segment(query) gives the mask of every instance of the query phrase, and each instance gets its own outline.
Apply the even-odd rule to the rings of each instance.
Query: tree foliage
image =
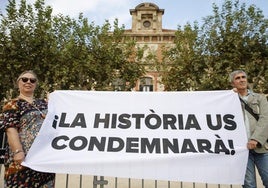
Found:
[[[127,83],[123,89],[128,91],[134,86],[137,79],[144,73],[144,68],[138,63],[143,56],[137,56],[133,57],[136,52],[134,47],[136,43],[123,37],[124,27],[118,25],[118,20],[115,20],[113,26],[107,21],[101,26],[96,26],[93,22],[89,23],[87,18],[80,14],[78,19],[74,19],[60,14],[52,16],[52,7],[45,5],[44,0],[38,0],[32,5],[26,3],[26,0],[21,0],[18,6],[15,0],[10,0],[6,8],[7,14],[1,15],[0,36],[0,61],[1,67],[0,98],[1,100],[8,95],[10,96],[10,89],[14,89],[16,79],[21,72],[31,69],[35,71],[39,77],[40,83],[37,95],[43,95],[45,91],[52,91],[58,89],[113,90],[113,81],[117,79],[121,80],[123,84]],[[13,97],[17,94],[17,90],[11,90],[14,91]]]
[[[197,73],[202,69],[203,61],[200,51],[198,43],[198,28],[196,25],[193,27],[188,23],[182,30],[180,27],[176,33],[175,40],[175,47],[166,50],[164,55],[165,57],[166,67],[164,67],[165,71],[163,71],[163,81],[166,90],[185,90],[191,90],[196,89],[200,87],[200,74],[193,74],[193,72]]]
[[[193,25],[187,24],[183,27],[178,27],[174,47],[165,50],[164,64],[159,62],[153,52],[144,58],[144,47],[138,48],[134,41],[124,37],[124,26],[120,27],[116,19],[112,25],[107,21],[101,26],[97,26],[92,22],[91,24],[81,13],[77,20],[60,14],[52,16],[53,7],[45,6],[44,0],[37,0],[33,5],[27,4],[25,0],[21,0],[18,7],[15,0],[10,0],[6,8],[7,14],[1,15],[0,30],[0,63],[1,67],[0,100],[7,96],[11,96],[12,90],[16,96],[17,90],[13,90],[17,76],[26,69],[33,69],[39,77],[40,83],[37,95],[43,95],[45,91],[52,91],[58,89],[113,90],[120,88],[122,90],[129,90],[135,86],[136,82],[145,72],[144,67],[152,66],[162,74],[162,80],[166,90],[208,90],[229,89],[228,74],[234,69],[244,69],[249,75],[252,88],[256,91],[268,94],[268,20],[264,18],[262,11],[253,5],[247,6],[236,1],[226,0],[220,8],[213,3],[213,15],[204,18],[204,23],[200,27],[197,22]],[[115,88],[116,83],[121,87]]]
[[[247,7],[245,3],[241,4],[237,1],[226,0],[222,6],[221,9],[214,4],[213,7],[213,15],[205,17],[204,23],[199,29],[196,23],[193,28],[189,25],[186,25],[183,30],[179,28],[176,35],[176,46],[166,53],[166,61],[170,61],[171,57],[174,63],[170,67],[171,67],[167,73],[163,75],[163,80],[167,90],[216,90],[231,88],[228,79],[228,74],[232,71],[238,69],[244,69],[249,75],[249,82],[251,82],[251,87],[256,91],[268,94],[268,20],[264,18],[261,10],[252,5]]]

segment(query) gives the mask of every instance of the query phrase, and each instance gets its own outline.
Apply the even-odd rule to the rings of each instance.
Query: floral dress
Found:
[[[4,117],[3,122],[5,129],[10,128],[15,128],[18,130],[21,143],[26,156],[34,140],[40,129],[44,119],[44,115],[47,111],[47,104],[45,100],[39,99],[36,100],[31,104],[26,101],[22,99],[13,99],[4,105],[3,112]],[[54,187],[55,173],[49,173],[39,172],[23,166],[14,163],[11,149],[7,144],[7,148],[5,156],[5,164],[4,162],[5,169],[4,184],[6,188],[50,188]]]

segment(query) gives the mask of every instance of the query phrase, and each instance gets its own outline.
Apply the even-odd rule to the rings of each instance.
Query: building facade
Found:
[[[132,17],[132,29],[125,29],[125,36],[129,37],[135,40],[137,46],[141,48],[145,46],[145,56],[151,54],[155,57],[155,60],[159,63],[166,63],[162,61],[163,55],[163,48],[168,47],[174,45],[175,34],[176,30],[164,29],[162,27],[162,17],[164,14],[164,9],[160,9],[158,6],[153,3],[145,2],[147,3],[142,3],[136,6],[135,9],[130,9],[130,14]],[[137,82],[136,86],[135,91],[164,91],[164,86],[161,82],[161,78],[160,73],[153,62],[145,62],[144,65],[146,69],[146,74],[141,78]]]

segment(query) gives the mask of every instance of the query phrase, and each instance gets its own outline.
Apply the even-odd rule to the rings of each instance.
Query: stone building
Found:
[[[142,3],[136,6],[135,9],[130,9],[130,13],[132,17],[132,29],[125,29],[125,35],[134,39],[139,47],[143,47],[146,46],[145,54],[150,53],[154,55],[159,63],[165,63],[162,60],[162,48],[165,46],[169,46],[174,44],[175,32],[177,30],[163,29],[162,26],[162,17],[164,14],[164,9],[160,9],[158,6],[153,3],[145,2],[147,3]],[[138,80],[135,90],[138,91],[163,91],[165,87],[161,83],[161,77],[156,69],[151,62],[146,62],[144,65],[146,69],[146,73],[143,77]]]

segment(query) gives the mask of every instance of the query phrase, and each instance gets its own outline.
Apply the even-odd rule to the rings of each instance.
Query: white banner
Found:
[[[81,174],[130,178],[192,182],[223,184],[243,184],[248,154],[246,147],[247,139],[240,102],[236,93],[232,91],[171,92],[106,92],[84,91],[54,91],[50,96],[47,116],[40,131],[23,164],[35,170],[49,172],[75,174]]]

